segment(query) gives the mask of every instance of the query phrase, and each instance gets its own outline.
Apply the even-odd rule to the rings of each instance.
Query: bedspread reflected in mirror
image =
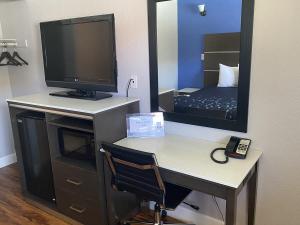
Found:
[[[157,51],[158,73],[159,101],[159,110],[165,112],[196,115],[201,117],[235,121],[237,119],[238,105],[238,93],[240,74],[241,21],[242,13],[242,0],[172,0],[174,1],[161,2],[157,3]],[[205,14],[200,12],[199,7],[200,4],[205,5]]]

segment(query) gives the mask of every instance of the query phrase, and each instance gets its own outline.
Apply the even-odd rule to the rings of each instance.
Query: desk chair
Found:
[[[155,154],[138,151],[104,142],[102,146],[105,152],[106,157],[112,173],[112,187],[119,191],[126,191],[134,194],[141,199],[148,201],[155,201],[154,214],[154,222],[150,223],[142,223],[146,224],[162,225],[161,215],[162,209],[175,209],[187,196],[191,191],[191,190],[168,183],[164,183],[161,177],[156,160]]]

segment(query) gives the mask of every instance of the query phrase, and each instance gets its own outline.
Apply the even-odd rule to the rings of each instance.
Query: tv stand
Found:
[[[41,93],[32,95],[15,98],[8,100],[15,146],[21,177],[21,183],[22,191],[29,203],[67,222],[66,224],[107,225],[117,225],[119,221],[125,220],[126,216],[139,209],[139,200],[127,193],[118,193],[111,189],[109,168],[104,155],[100,150],[102,141],[113,142],[126,138],[126,114],[139,113],[139,99],[115,96],[104,101],[86,101],[78,99],[52,97],[47,93]],[[96,161],[89,161],[67,158],[61,152],[61,141],[58,134],[62,128],[77,132],[83,132],[94,136]],[[31,169],[31,159],[36,163],[34,169],[41,170],[43,173],[30,173],[26,178],[27,169]],[[49,181],[53,178],[55,199],[47,198],[50,193]],[[72,140],[81,144],[82,140],[79,135],[77,140],[75,135]],[[50,173],[51,168],[53,176],[44,176],[44,174]],[[26,113],[28,120],[21,120]],[[48,158],[44,153],[49,148]],[[118,210],[114,210],[116,205]]]
[[[87,100],[91,100],[95,101],[103,99],[112,97],[112,95],[111,94],[94,91],[79,90],[78,88],[78,90],[70,91],[64,91],[52,93],[49,94],[52,96],[61,97],[74,98]]]

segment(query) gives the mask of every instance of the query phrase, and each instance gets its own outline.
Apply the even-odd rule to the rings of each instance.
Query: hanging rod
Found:
[[[16,39],[0,39],[0,47],[15,47],[22,48],[26,48],[28,47],[28,43],[26,39],[24,45],[25,46],[20,46],[17,41]]]

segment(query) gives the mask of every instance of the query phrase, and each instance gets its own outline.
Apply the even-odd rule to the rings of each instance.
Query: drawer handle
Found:
[[[70,184],[72,184],[76,186],[80,186],[82,183],[81,182],[77,182],[70,179],[66,179],[66,182]]]
[[[86,209],[85,208],[83,209],[79,209],[73,206],[70,206],[69,209],[76,212],[76,213],[83,214],[81,213],[85,212]]]

